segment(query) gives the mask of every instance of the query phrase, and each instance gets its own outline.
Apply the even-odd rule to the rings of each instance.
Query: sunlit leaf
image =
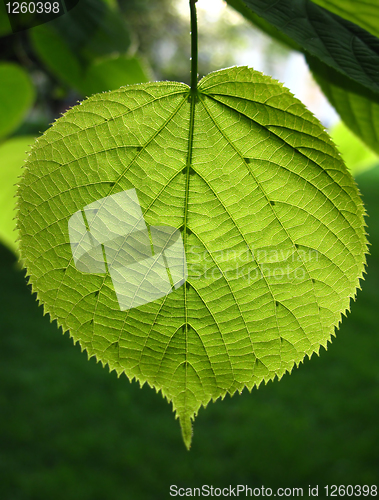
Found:
[[[29,109],[33,103],[35,95],[33,86],[27,73],[19,66],[13,63],[2,62],[0,65],[0,138],[12,132],[20,125]]]
[[[356,135],[349,130],[343,122],[338,122],[330,131],[330,135],[337,146],[347,166],[354,176],[355,176],[365,171],[370,169],[379,164],[379,160],[378,155],[374,154]]]
[[[15,201],[16,185],[21,174],[23,165],[26,158],[26,152],[34,141],[35,138],[31,136],[20,136],[8,140],[0,144],[0,157],[1,161],[0,176],[0,239],[1,243],[5,244],[13,250],[17,249],[16,239],[17,237],[15,217]]]
[[[164,82],[143,84],[93,96],[67,112],[37,141],[31,152],[18,193],[19,204],[18,225],[21,235],[21,253],[33,286],[46,311],[91,355],[118,372],[158,389],[171,402],[181,423],[184,441],[189,448],[191,440],[191,422],[200,408],[215,399],[278,378],[328,343],[355,293],[364,268],[366,245],[364,210],[354,181],[319,121],[279,83],[247,67],[216,71],[201,80],[196,97],[184,83]],[[170,233],[177,248],[176,260],[159,239]],[[162,296],[148,302],[145,296],[162,291],[166,282],[170,284]],[[156,266],[161,261],[159,280],[147,281]],[[131,308],[135,300],[146,303]]]

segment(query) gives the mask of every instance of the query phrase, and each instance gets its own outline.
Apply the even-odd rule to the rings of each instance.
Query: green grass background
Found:
[[[192,450],[187,452],[182,442],[179,425],[166,401],[152,389],[116,376],[87,356],[43,314],[25,282],[24,273],[18,269],[14,255],[4,247],[0,248],[0,500],[106,500],[136,499],[152,500],[169,498],[169,486],[196,487],[206,484],[220,487],[245,483],[252,487],[302,487],[308,492],[308,485],[379,484],[379,334],[379,167],[358,176],[358,181],[368,213],[369,239],[372,245],[368,263],[368,273],[357,301],[327,351],[322,348],[319,358],[315,355],[280,381],[212,404],[201,410],[195,424]]]

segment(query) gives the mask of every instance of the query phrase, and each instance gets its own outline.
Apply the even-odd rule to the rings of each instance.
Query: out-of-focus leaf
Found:
[[[379,38],[379,4],[378,0],[312,0],[313,2],[350,21],[360,26]]]
[[[0,63],[0,137],[6,136],[18,127],[22,121],[26,113],[34,101],[35,94],[33,85],[27,73],[19,65],[12,63]]]
[[[317,5],[310,0],[243,0],[247,7],[292,39],[306,51],[319,59],[329,66],[335,69],[369,89],[379,92],[379,39],[357,25]]]
[[[76,7],[71,10],[68,14],[57,19],[49,24],[61,37],[76,56],[85,64],[105,55],[117,53],[125,53],[129,50],[131,41],[129,31],[120,11],[110,8],[107,4],[100,0],[80,0]]]
[[[379,94],[369,90],[324,64],[315,58],[307,56],[307,61],[317,82],[346,125],[370,147],[374,151],[379,155]]]
[[[347,166],[354,176],[373,167],[379,163],[379,158],[354,134],[349,130],[343,122],[338,122],[330,131],[330,135],[337,146]]]
[[[135,57],[122,56],[103,59],[95,62],[90,66],[80,87],[83,93],[88,96],[102,91],[115,90],[123,86],[131,84],[148,82],[150,78],[139,58]]]
[[[9,21],[6,9],[5,3],[1,2],[0,3],[0,36],[2,36],[6,35],[11,32],[11,25]]]
[[[122,55],[111,56],[95,60],[88,66],[81,64],[79,60],[60,36],[50,26],[42,25],[33,29],[31,35],[33,44],[38,53],[41,58],[56,76],[62,81],[78,90],[84,95],[88,96],[98,92],[114,90],[124,85],[147,82],[151,79],[148,70],[139,58]]]
[[[76,88],[80,84],[83,77],[80,62],[64,41],[49,24],[44,24],[30,30],[31,40],[35,50],[42,61],[58,78],[67,84]]]
[[[53,74],[63,82],[86,94],[91,93],[94,87],[98,91],[109,90],[115,86],[109,87],[107,82],[112,81],[112,77],[107,79],[107,75],[102,75],[101,81],[105,83],[105,87],[99,80],[99,75],[95,68],[99,65],[98,60],[107,57],[114,57],[119,54],[125,55],[130,47],[130,37],[129,32],[120,12],[112,8],[101,0],[80,0],[79,4],[67,14],[49,23],[30,30],[32,43],[37,55]],[[95,77],[96,81],[90,82],[87,70]],[[135,81],[125,83],[137,83]]]
[[[13,250],[17,249],[16,238],[17,234],[16,230],[14,206],[15,206],[15,200],[14,196],[16,191],[16,185],[18,178],[21,174],[23,162],[26,157],[26,152],[35,139],[33,136],[19,136],[8,140],[0,145],[0,158],[1,162],[0,175],[0,241]]]
[[[226,0],[227,3],[251,22],[257,27],[270,36],[283,44],[289,48],[295,50],[301,51],[301,47],[292,39],[276,28],[271,24],[261,17],[256,14],[246,6],[242,0]]]

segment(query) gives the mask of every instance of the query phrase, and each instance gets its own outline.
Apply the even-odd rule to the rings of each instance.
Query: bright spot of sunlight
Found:
[[[226,3],[222,0],[198,0],[196,5],[199,17],[204,14],[211,22],[216,22],[226,9]],[[176,7],[179,13],[184,16],[188,16],[189,12],[189,0],[178,0],[176,3]]]

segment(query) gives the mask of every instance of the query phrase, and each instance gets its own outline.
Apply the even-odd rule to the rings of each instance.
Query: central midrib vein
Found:
[[[192,162],[193,142],[194,129],[195,107],[196,100],[198,99],[196,94],[189,93],[189,98],[191,99],[190,114],[189,135],[188,144],[188,148],[186,165],[186,169],[185,176],[186,174],[185,185],[185,191],[184,212],[183,235],[184,246],[186,250],[187,232],[188,211],[189,197],[190,171]]]
[[[194,128],[195,110],[195,106],[197,99],[197,94],[190,91],[187,97],[191,100],[190,111],[190,120],[189,129],[188,148],[186,166],[185,192],[184,209],[183,236],[183,240],[185,255],[187,255],[187,238],[188,216],[189,195],[190,175],[192,160]],[[188,343],[188,319],[187,296],[187,287],[185,283],[183,287],[184,293],[184,310],[185,332],[185,386],[187,382],[187,365]]]

